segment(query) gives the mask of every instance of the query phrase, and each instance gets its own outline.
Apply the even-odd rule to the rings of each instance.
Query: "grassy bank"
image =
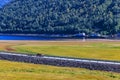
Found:
[[[120,61],[120,43],[115,41],[89,41],[85,42],[79,41],[58,41],[52,42],[52,41],[50,42],[29,42],[21,44],[19,43],[20,44],[15,44],[12,46],[8,46],[10,47],[6,49],[10,49],[8,50],[12,51],[25,53],[29,53],[34,54],[39,53],[48,55],[61,56],[73,57],[84,58],[96,59],[109,60],[115,60]]]
[[[39,53],[50,55],[63,56],[88,58],[100,59],[115,60],[120,60],[120,43],[117,41],[85,41],[87,42],[79,41],[0,41],[0,50],[3,51],[19,52],[24,53],[30,53],[34,54]],[[33,64],[21,63],[5,61],[0,61],[0,79],[3,80],[43,80],[107,80],[120,80],[120,74],[118,73],[107,72],[101,71],[92,71],[84,69],[77,68],[59,67],[50,66],[44,65],[37,65]]]
[[[96,71],[92,71],[84,69],[75,68],[61,67],[56,67],[44,65],[37,65],[33,64],[21,63],[14,62],[4,61],[0,61],[0,65],[3,65],[1,66],[0,67],[0,79],[3,80],[9,80],[7,79],[12,80],[107,80],[105,79],[110,80],[119,80],[120,78],[120,74],[116,73],[108,72]],[[9,63],[9,67],[8,65]]]

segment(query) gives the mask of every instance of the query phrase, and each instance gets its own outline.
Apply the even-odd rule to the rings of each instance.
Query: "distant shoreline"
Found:
[[[87,35],[83,36],[85,35],[77,35],[76,37],[76,34],[6,34],[0,33],[0,35],[4,35],[13,36],[35,36],[44,37],[48,37],[55,38],[53,37],[58,38],[89,38],[91,37]],[[101,35],[100,37],[102,37]],[[102,39],[104,39],[103,37]],[[99,37],[99,36],[98,35],[98,37]]]
[[[63,37],[65,36],[59,36],[58,34],[58,36],[54,34],[53,35],[53,36],[50,36],[50,34],[4,34],[0,33],[0,36],[4,36],[2,37],[6,36],[10,37],[8,36],[13,36],[14,37],[15,36],[20,37],[18,36],[22,37],[21,36],[28,38],[26,37],[38,37],[36,36],[43,38],[44,38],[43,41],[49,41],[47,40],[54,41],[72,41],[73,40],[78,41],[76,40],[85,41],[120,41],[120,38],[95,38],[81,37],[76,37],[68,36],[70,35]],[[33,41],[37,41],[37,40],[31,40]],[[43,39],[39,40],[39,38],[38,41],[40,41]],[[1,42],[2,40],[2,39],[0,40]],[[17,41],[19,41],[18,39]],[[55,35],[56,36],[54,36],[54,35]],[[5,39],[3,39],[3,40],[4,40]],[[12,39],[11,40],[12,42]],[[26,38],[26,40],[27,40],[27,39]],[[28,40],[29,42],[29,39]],[[14,41],[15,41],[15,40],[14,39]],[[21,40],[20,39],[20,41],[21,41]]]
[[[0,40],[0,42],[120,42],[120,40],[119,40],[115,39],[117,40],[111,39],[84,39],[86,40],[78,39],[59,39],[55,40]]]
[[[0,35],[11,35],[22,36],[40,36],[40,34],[6,34],[0,33]]]

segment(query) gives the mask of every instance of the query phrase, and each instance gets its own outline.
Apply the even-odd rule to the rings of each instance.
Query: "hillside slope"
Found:
[[[0,11],[0,32],[3,33],[30,33],[39,34],[43,33],[52,34],[71,34],[83,32],[88,33],[94,33],[92,32],[103,34],[114,34],[120,31],[120,25],[118,24],[119,18],[119,13],[120,7],[119,5],[120,1],[118,0],[13,0],[10,4],[3,7]]]

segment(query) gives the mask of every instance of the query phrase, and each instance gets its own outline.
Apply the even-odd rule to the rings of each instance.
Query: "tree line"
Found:
[[[12,0],[12,1],[4,6],[0,9],[0,33],[13,33],[22,34],[20,33],[29,34],[70,34],[83,33],[83,32],[87,34],[93,33],[97,33],[105,35],[117,34],[116,33],[120,32],[120,23],[119,25],[120,17],[119,19],[120,11],[120,1],[118,0]]]

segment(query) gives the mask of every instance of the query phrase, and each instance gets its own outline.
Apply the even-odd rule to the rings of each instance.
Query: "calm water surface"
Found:
[[[72,39],[77,39],[81,40],[88,39],[100,39],[98,38],[82,38],[78,37],[80,38],[67,37],[56,37],[42,36],[34,36],[20,35],[0,35],[0,40],[59,40]]]
[[[38,36],[28,36],[18,35],[20,36],[16,35],[0,35],[0,40],[54,40],[55,38],[44,37]]]

